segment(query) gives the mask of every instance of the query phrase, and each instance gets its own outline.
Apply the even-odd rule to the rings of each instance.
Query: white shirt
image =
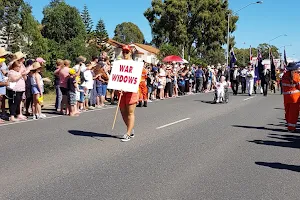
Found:
[[[226,81],[224,82],[218,82],[216,83],[217,91],[224,91],[225,86],[227,86],[227,82]]]
[[[91,89],[93,89],[94,83],[93,76],[91,70],[85,70],[84,75],[85,80],[87,80],[81,85],[84,87],[85,87],[90,90]]]
[[[255,73],[254,70],[250,70],[252,71],[249,71],[246,73],[247,77],[246,75],[247,80],[252,81],[250,80],[254,80]],[[250,75],[250,76],[249,77],[249,75]]]
[[[86,70],[86,65],[84,64],[82,64],[81,68],[81,72],[85,72]],[[76,65],[72,68],[75,69],[76,72],[78,72],[80,66],[79,65],[79,64]]]

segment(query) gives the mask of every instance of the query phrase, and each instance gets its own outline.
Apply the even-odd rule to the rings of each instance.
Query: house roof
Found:
[[[107,43],[116,47],[120,48],[125,45],[125,44],[118,42],[117,41],[112,39],[108,39]]]
[[[158,53],[159,55],[159,49],[156,48],[152,46],[148,45],[147,45],[136,43],[133,44],[149,52],[157,55]]]

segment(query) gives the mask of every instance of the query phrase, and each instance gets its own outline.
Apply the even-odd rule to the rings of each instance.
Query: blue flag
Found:
[[[232,47],[231,52],[231,57],[230,64],[230,68],[234,67],[235,64],[237,60],[234,53],[234,49]]]

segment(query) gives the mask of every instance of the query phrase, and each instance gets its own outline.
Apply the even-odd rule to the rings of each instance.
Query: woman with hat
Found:
[[[18,61],[20,63],[21,67],[20,71],[21,73],[26,72],[26,76],[30,71],[30,67],[26,69],[25,65],[24,62],[25,64],[25,59],[27,55],[21,52],[21,51],[14,53],[14,56]],[[24,120],[28,119],[22,114],[22,109],[24,101],[25,103],[26,98],[25,93],[26,87],[25,87],[23,88],[22,89],[23,93],[22,98],[20,105],[20,114],[19,118],[23,120]],[[24,82],[25,86],[26,85],[25,82],[27,78],[27,76],[24,77],[24,78],[20,80],[20,82]],[[23,86],[23,83],[22,84]]]
[[[26,120],[27,118],[21,114],[21,103],[23,94],[25,90],[25,80],[28,73],[27,71],[22,71],[22,65],[19,61],[18,57],[14,56],[14,58],[9,65],[8,80],[10,83],[7,89],[7,94],[9,101],[10,118],[9,119],[14,122],[17,121],[22,120]],[[17,119],[15,118],[17,115]]]
[[[138,93],[128,92],[123,92],[121,91],[119,95],[121,99],[120,104],[120,109],[123,120],[127,127],[127,131],[126,133],[121,140],[121,141],[125,142],[130,141],[130,139],[134,137],[134,129],[133,131],[135,120],[135,111],[139,96],[138,97]],[[132,60],[131,53],[131,49],[129,45],[124,45],[122,49],[122,52],[124,60]]]
[[[41,113],[41,101],[43,97],[44,89],[44,85],[42,77],[40,74],[42,66],[41,65],[39,62],[35,62],[34,64],[33,62],[33,66],[31,70],[32,73],[31,78],[31,88],[33,96],[33,118],[34,120],[47,118],[46,117],[46,115]]]

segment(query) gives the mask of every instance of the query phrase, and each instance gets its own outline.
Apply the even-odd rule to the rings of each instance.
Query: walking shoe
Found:
[[[44,114],[40,114],[39,117],[41,119],[46,119],[46,115]]]
[[[147,107],[147,101],[145,101],[143,107]]]
[[[131,133],[130,137],[133,138],[135,137],[135,133],[134,128]]]
[[[142,102],[139,102],[137,106],[138,107],[142,107]]]
[[[122,142],[126,142],[130,141],[131,137],[126,134],[127,135],[123,137],[126,137],[121,139]]]
[[[39,116],[38,115],[34,115],[33,118],[33,120],[38,120],[39,118]]]
[[[95,107],[91,106],[87,108],[90,110],[95,110]]]

